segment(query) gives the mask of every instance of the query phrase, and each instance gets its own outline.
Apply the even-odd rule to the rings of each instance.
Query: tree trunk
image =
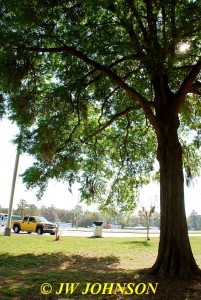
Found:
[[[157,156],[160,166],[160,203],[161,215],[160,240],[157,260],[151,269],[151,274],[157,274],[163,277],[174,277],[174,276],[185,279],[191,278],[195,275],[201,275],[201,271],[198,267],[194,259],[189,241],[185,211],[184,200],[184,182],[182,156],[182,148],[179,141],[177,130],[179,126],[178,116],[171,119],[169,118],[168,122],[163,120],[159,126],[160,130],[157,134],[158,142],[158,151]]]

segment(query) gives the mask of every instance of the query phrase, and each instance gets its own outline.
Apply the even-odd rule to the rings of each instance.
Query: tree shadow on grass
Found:
[[[184,282],[186,283],[157,280],[154,276],[150,276],[141,270],[129,271],[119,267],[119,258],[113,255],[101,257],[88,257],[77,254],[73,255],[66,255],[62,253],[56,253],[48,254],[44,253],[39,255],[30,254],[18,255],[18,256],[7,254],[0,255],[0,299],[5,300],[11,299],[14,300],[38,300],[45,299],[49,300],[64,299],[98,299],[102,300],[107,299],[114,299],[118,300],[127,299],[136,299],[169,300],[200,299],[201,283],[197,282]],[[131,295],[124,295],[121,290],[115,289],[113,294],[102,294],[102,290],[97,294],[90,293],[86,295],[82,294],[86,287],[87,282],[93,284],[97,283],[95,290],[101,285],[114,283],[122,285],[130,283],[137,285],[141,282],[141,288],[139,292],[142,290],[142,282],[147,288],[149,283],[155,284],[159,282],[155,295],[151,290],[147,290],[142,294],[136,295],[135,289]],[[66,283],[74,283],[79,285],[72,294],[66,290]],[[60,283],[64,283],[64,289],[60,295]],[[41,293],[41,287],[44,283],[48,283],[43,290],[44,294]],[[52,289],[50,291],[50,284]]]
[[[125,242],[125,241],[122,243],[127,244],[134,245],[146,247],[150,247],[150,242],[146,240],[147,241],[129,241]]]

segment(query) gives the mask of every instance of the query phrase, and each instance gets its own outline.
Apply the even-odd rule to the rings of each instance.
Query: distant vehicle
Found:
[[[21,231],[27,231],[28,234],[35,232],[40,235],[41,235],[44,233],[50,233],[50,235],[55,235],[57,228],[58,230],[58,225],[54,223],[47,221],[44,217],[34,216],[26,216],[21,220],[12,220],[11,222],[11,226],[15,233],[19,233]]]
[[[56,222],[56,223],[59,227],[72,228],[72,223],[60,222]]]
[[[2,213],[0,213],[0,225],[2,226],[6,226],[8,217],[8,214]],[[20,220],[21,218],[21,216],[17,215],[12,215],[11,220]]]
[[[135,230],[144,230],[148,228],[141,225],[138,225],[132,228]]]
[[[103,229],[121,229],[122,226],[117,224],[104,224],[103,227]]]
[[[158,230],[156,231],[160,230],[159,227],[155,226],[151,226],[150,229],[153,230]]]

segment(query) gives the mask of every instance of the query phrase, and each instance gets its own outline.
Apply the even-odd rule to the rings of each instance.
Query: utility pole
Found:
[[[13,202],[14,196],[15,186],[17,175],[19,160],[21,147],[22,135],[21,135],[19,144],[17,148],[17,152],[15,162],[13,176],[12,184],[11,189],[10,199],[9,206],[8,214],[7,223],[4,233],[4,236],[10,236],[11,234],[11,218],[12,214]]]
[[[80,201],[80,196],[78,193],[78,202],[76,208],[76,230],[78,227],[78,222],[79,212],[79,207],[80,209],[79,205]]]

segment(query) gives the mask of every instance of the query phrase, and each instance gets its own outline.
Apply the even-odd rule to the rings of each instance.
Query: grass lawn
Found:
[[[143,238],[98,238],[100,239],[81,237],[61,237],[59,241],[55,241],[55,237],[47,235],[40,236],[36,235],[19,234],[8,237],[0,236],[0,300],[15,299],[26,299],[30,300],[53,299],[116,299],[120,300],[125,299],[154,299],[167,300],[201,299],[201,281],[180,282],[178,281],[164,281],[152,276],[141,273],[142,269],[151,267],[156,258],[158,245],[158,238],[153,238],[148,242]],[[190,239],[195,259],[201,268],[201,237],[191,237]],[[78,286],[73,293],[66,291],[67,283],[75,283],[74,287]],[[130,292],[126,296],[121,289],[125,284],[131,283],[130,288],[124,291]],[[87,283],[91,283],[91,287],[90,292],[84,295]],[[157,289],[155,293],[149,287],[150,282]],[[105,283],[108,283],[105,290],[105,294],[102,294]],[[64,283],[62,292],[59,291],[61,283]],[[41,286],[46,282],[50,285]],[[110,283],[114,283],[113,287]]]

